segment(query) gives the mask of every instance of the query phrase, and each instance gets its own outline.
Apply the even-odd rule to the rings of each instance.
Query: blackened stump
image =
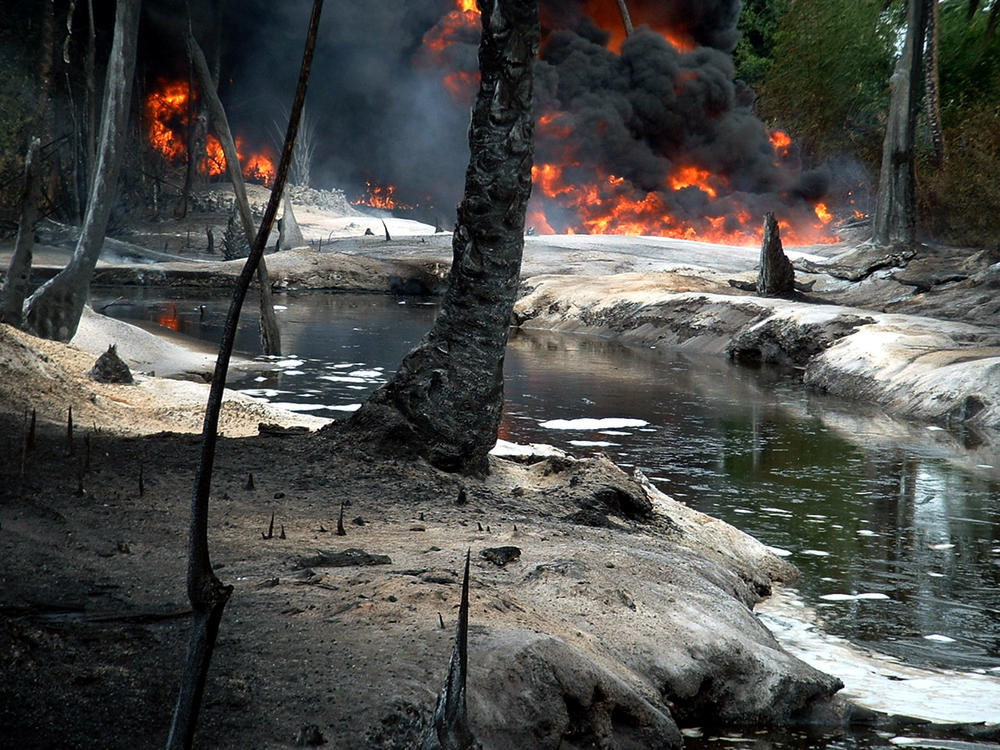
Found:
[[[767,297],[794,297],[794,269],[792,264],[784,253],[780,237],[780,231],[773,213],[768,212],[765,216],[759,271],[756,286],[757,295]]]

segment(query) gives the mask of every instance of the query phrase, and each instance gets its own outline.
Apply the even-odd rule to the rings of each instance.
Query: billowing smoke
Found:
[[[800,172],[794,146],[771,133],[752,113],[750,94],[735,82],[730,53],[738,38],[739,0],[628,0],[636,32],[626,40],[616,0],[542,0],[543,43],[536,75],[537,130],[535,191],[529,221],[540,231],[619,231],[734,238],[756,231],[763,211],[772,210],[797,225],[819,226],[813,205],[826,189],[822,175]],[[364,194],[365,182],[395,186],[399,203],[416,206],[425,220],[451,223],[461,192],[467,152],[468,107],[475,90],[478,25],[474,10],[463,10],[461,0],[370,0],[364,3],[327,3],[306,107],[319,133],[313,183],[344,188],[351,196]],[[232,117],[241,127],[269,132],[292,96],[310,3],[304,0],[228,2],[223,78]]]

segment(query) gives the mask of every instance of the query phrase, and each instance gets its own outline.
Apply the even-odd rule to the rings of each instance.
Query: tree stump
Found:
[[[279,228],[278,251],[288,250],[306,245],[303,235],[295,218],[290,201],[286,193],[283,199],[284,210],[282,218],[279,221]]]
[[[784,253],[780,237],[780,231],[773,213],[769,212],[765,215],[763,239],[761,250],[760,267],[756,285],[756,291],[759,296],[772,297],[790,297],[794,295],[794,268]]]

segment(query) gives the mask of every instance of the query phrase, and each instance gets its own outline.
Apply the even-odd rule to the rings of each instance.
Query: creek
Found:
[[[752,534],[800,567],[802,578],[763,609],[764,622],[807,661],[841,645],[856,657],[856,670],[884,672],[889,687],[918,679],[912,675],[890,676],[891,669],[912,669],[945,681],[957,674],[974,681],[956,697],[941,696],[936,719],[1000,721],[1000,452],[969,434],[956,434],[937,426],[891,419],[875,407],[855,405],[804,390],[793,371],[743,368],[720,357],[629,347],[594,337],[514,330],[505,363],[507,404],[500,437],[510,441],[552,444],[579,456],[602,452],[624,468],[638,467],[666,494]],[[286,357],[260,359],[261,369],[231,387],[301,412],[336,418],[356,408],[389,374],[433,322],[437,304],[408,297],[311,293],[275,297]],[[218,342],[229,296],[195,298],[168,290],[129,289],[123,299],[106,292],[92,303],[112,316],[169,329],[207,342]],[[237,340],[238,351],[258,351],[255,303],[248,301]],[[915,697],[935,688],[914,681]]]

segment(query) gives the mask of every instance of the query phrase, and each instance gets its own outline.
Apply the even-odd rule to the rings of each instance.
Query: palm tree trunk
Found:
[[[525,208],[530,194],[533,153],[532,68],[539,41],[538,0],[480,0],[483,31],[479,49],[481,83],[469,126],[470,160],[453,238],[453,261],[450,280],[440,314],[430,332],[404,359],[392,381],[379,389],[351,419],[351,426],[386,449],[423,456],[444,470],[483,474],[488,467],[487,455],[496,442],[503,404],[503,362],[514,300],[517,292],[524,239]]]
[[[938,0],[925,0],[925,10],[927,26],[926,35],[927,40],[924,63],[925,107],[936,161],[939,165],[944,160],[944,146],[941,122],[939,65],[939,27],[940,13]]]

